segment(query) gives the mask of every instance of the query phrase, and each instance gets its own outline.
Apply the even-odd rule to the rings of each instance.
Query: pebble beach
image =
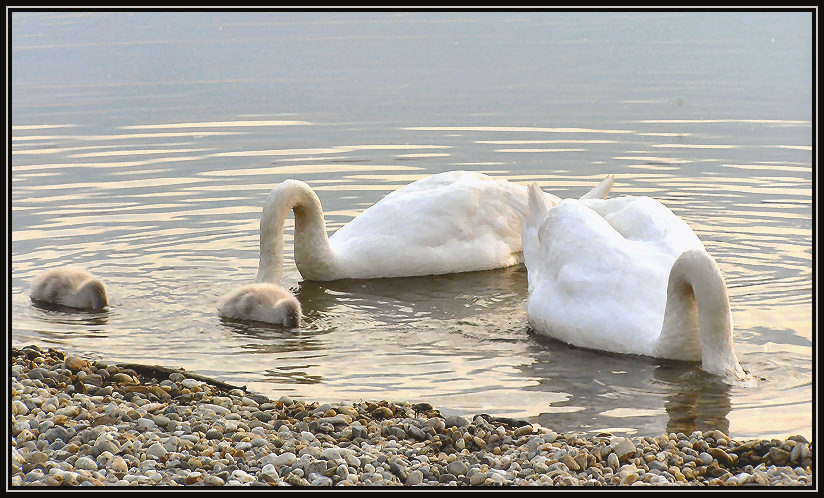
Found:
[[[814,445],[801,435],[784,439],[736,441],[718,430],[631,437],[603,433],[592,436],[565,434],[522,420],[479,414],[473,417],[442,415],[438,409],[426,403],[381,400],[350,403],[318,403],[282,396],[275,399],[179,369],[137,364],[111,364],[32,345],[10,350],[11,423],[10,486],[508,486],[700,486],[814,486]]]

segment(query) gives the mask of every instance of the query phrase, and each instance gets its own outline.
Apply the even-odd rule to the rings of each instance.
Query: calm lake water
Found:
[[[37,344],[103,359],[181,367],[269,395],[321,401],[395,400],[428,401],[448,413],[523,417],[558,431],[642,435],[721,428],[738,438],[812,435],[814,362],[812,242],[812,17],[810,13],[590,12],[12,12],[10,273],[11,345]],[[726,385],[689,364],[575,349],[530,333],[526,317],[526,270],[521,266],[493,271],[430,277],[318,283],[301,281],[292,253],[293,219],[287,220],[285,283],[302,301],[305,323],[298,331],[220,321],[215,304],[222,293],[255,280],[260,212],[268,191],[287,177],[305,180],[318,192],[330,234],[391,191],[430,174],[456,169],[473,170],[525,184],[533,180],[555,195],[578,197],[611,172],[617,179],[612,195],[649,195],[661,200],[694,229],[726,274],[735,321],[735,346],[742,366],[760,379],[755,386]],[[62,312],[33,307],[28,296],[31,279],[42,270],[69,264],[85,266],[107,283],[112,304],[104,314]]]

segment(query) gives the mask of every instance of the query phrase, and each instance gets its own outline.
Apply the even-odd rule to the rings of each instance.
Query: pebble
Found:
[[[11,350],[11,427],[10,481],[13,486],[504,486],[813,486],[814,446],[800,435],[781,440],[735,441],[719,430],[632,438],[609,435],[561,434],[535,424],[487,416],[444,416],[428,403],[362,401],[355,403],[318,403],[284,395],[276,399],[202,378],[192,378],[182,371],[163,372],[109,365],[49,348],[28,346]]]

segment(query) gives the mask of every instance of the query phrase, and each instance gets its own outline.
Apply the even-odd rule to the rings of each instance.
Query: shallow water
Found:
[[[13,346],[35,343],[107,359],[181,367],[274,396],[282,394],[322,401],[373,399],[427,401],[451,413],[524,417],[556,430],[650,435],[719,427],[738,438],[811,434],[813,417],[811,27],[810,13],[532,13],[528,12],[386,13],[242,13],[16,12],[12,13],[11,340]],[[612,195],[649,195],[661,200],[693,228],[726,274],[736,326],[735,346],[743,367],[761,380],[754,385],[726,385],[689,364],[581,350],[532,334],[526,323],[526,270],[522,267],[446,276],[322,283],[302,282],[291,255],[293,220],[287,220],[285,282],[301,300],[305,322],[298,331],[220,320],[214,307],[220,295],[254,279],[257,267],[259,214],[268,190],[287,177],[308,181],[322,201],[330,234],[387,193],[426,175],[456,169],[474,170],[525,184],[533,180],[556,195],[578,197],[610,172],[618,177]],[[72,313],[32,306],[28,286],[38,271],[67,264],[83,265],[106,281],[113,304],[103,313]]]

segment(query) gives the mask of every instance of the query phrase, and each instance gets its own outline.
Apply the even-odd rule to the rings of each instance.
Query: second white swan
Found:
[[[287,179],[273,189],[266,200],[261,219],[261,240],[258,282],[279,282],[282,274],[283,258],[283,235],[285,220],[291,210],[295,216],[294,247],[295,263],[302,277],[307,280],[325,281],[349,278],[377,278],[432,275],[494,269],[514,265],[522,261],[522,228],[527,209],[527,190],[525,186],[468,171],[451,171],[423,178],[389,194],[328,237],[320,199],[305,182]],[[610,175],[584,197],[605,197],[614,183],[614,177]],[[559,197],[546,193],[549,202],[559,202]]]
[[[733,348],[733,322],[725,280],[715,261],[689,226],[661,203],[648,197],[621,197],[603,200],[565,200],[550,210],[536,185],[530,185],[529,212],[524,225],[525,259],[529,282],[528,321],[536,332],[576,346],[597,350],[700,362],[703,370],[720,376],[742,379],[744,374]]]

